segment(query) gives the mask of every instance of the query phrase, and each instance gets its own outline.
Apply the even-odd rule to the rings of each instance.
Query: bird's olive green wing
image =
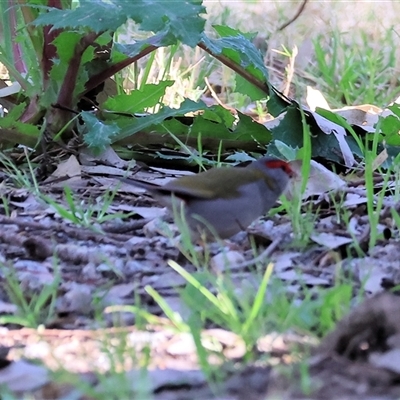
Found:
[[[261,179],[265,179],[265,175],[260,170],[249,168],[215,168],[193,176],[185,176],[167,183],[162,189],[171,191],[177,195],[181,195],[184,197],[193,197],[205,199],[235,197],[239,196],[239,187],[256,181]]]

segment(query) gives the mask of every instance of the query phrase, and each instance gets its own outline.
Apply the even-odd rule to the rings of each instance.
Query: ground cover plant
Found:
[[[367,11],[357,23],[333,21],[341,15],[354,15],[359,5],[354,1],[352,13],[333,2],[328,17],[316,3],[296,3],[296,11],[284,3],[242,2],[235,5],[194,0],[169,3],[154,0],[128,1],[10,0],[2,3],[0,107],[0,258],[2,366],[0,370],[1,393],[3,397],[66,398],[236,398],[369,398],[395,398],[399,396],[397,292],[400,248],[399,151],[399,107],[395,100],[398,95],[397,35],[388,16],[382,26],[371,28]],[[134,175],[157,183],[210,168],[245,163],[268,154],[287,160],[297,175],[271,212],[228,242],[193,244],[180,209],[168,216],[157,201],[140,189],[122,183],[116,178]],[[397,4],[388,2],[395,16]]]

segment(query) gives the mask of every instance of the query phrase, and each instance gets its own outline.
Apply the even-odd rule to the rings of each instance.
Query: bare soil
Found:
[[[104,377],[113,380],[113,371],[125,372],[131,383],[130,390],[138,390],[140,372],[137,368],[147,362],[150,370],[149,387],[155,399],[263,399],[267,398],[314,399],[392,399],[400,396],[398,297],[393,295],[373,296],[399,284],[400,244],[398,237],[383,239],[364,257],[358,257],[350,251],[351,241],[335,242],[335,238],[349,237],[345,226],[338,224],[328,203],[315,222],[315,232],[320,234],[317,242],[310,240],[307,246],[301,249],[291,248],[291,225],[285,215],[260,220],[249,229],[260,251],[271,246],[277,236],[283,239],[272,247],[269,258],[260,263],[265,266],[270,261],[275,264],[274,275],[284,281],[288,296],[304,287],[328,288],[334,284],[339,268],[353,278],[354,299],[364,294],[359,290],[363,286],[371,298],[353,312],[318,348],[315,339],[289,332],[285,334],[265,331],[258,341],[258,362],[247,363],[244,358],[246,351],[243,341],[236,334],[211,325],[203,333],[205,341],[209,340],[217,350],[209,362],[221,366],[220,384],[210,388],[204,373],[200,370],[192,335],[178,332],[145,289],[149,285],[162,296],[171,308],[185,317],[191,313],[180,297],[179,290],[186,286],[185,280],[170,268],[166,261],[174,260],[191,273],[197,270],[179,251],[172,240],[161,235],[160,231],[176,229],[169,217],[150,197],[134,187],[123,185],[106,213],[135,212],[135,216],[125,219],[116,218],[102,224],[79,226],[64,219],[52,208],[26,189],[15,189],[4,174],[1,192],[8,205],[6,217],[4,205],[0,219],[1,302],[0,314],[24,317],[17,299],[10,294],[10,276],[16,280],[26,299],[32,300],[49,285],[55,284],[57,297],[53,311],[48,309],[50,301],[42,305],[36,320],[42,324],[38,329],[22,328],[16,324],[6,324],[0,331],[0,343],[3,349],[1,376],[7,377],[11,366],[24,360],[35,359],[53,371],[68,371],[104,394]],[[242,266],[243,261],[254,258],[247,233],[236,235],[228,247],[210,244],[211,260],[208,266],[213,273],[228,276],[238,291],[256,290],[261,276],[254,266]],[[67,182],[87,210],[103,204],[106,188],[116,184],[116,180],[103,174],[83,175]],[[59,398],[73,389],[71,378],[63,385],[56,379],[46,379],[38,387],[28,390],[23,379],[13,391],[35,393],[36,398]],[[355,225],[361,245],[368,242],[368,222],[360,212],[360,202],[347,203],[357,216]],[[40,184],[40,190],[68,208],[61,188],[66,182],[53,182]],[[160,318],[152,325],[133,312],[118,311],[110,306],[137,305]],[[313,349],[314,354],[307,362],[307,377],[292,356],[295,347],[302,349]],[[169,179],[178,173],[157,169],[138,173],[144,178]],[[293,365],[291,378],[279,374],[279,366]],[[331,234],[334,245],[320,244],[322,233]],[[383,229],[399,234],[382,215]],[[227,254],[229,264],[218,261],[220,254]],[[325,199],[314,200],[320,206]],[[166,222],[160,227],[160,216]]]

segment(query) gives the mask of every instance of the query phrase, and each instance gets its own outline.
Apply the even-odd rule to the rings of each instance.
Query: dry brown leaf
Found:
[[[85,166],[96,165],[99,163],[103,163],[105,165],[114,167],[119,168],[127,168],[134,165],[120,158],[112,147],[108,147],[101,155],[95,155],[90,148],[86,147],[82,147],[80,151],[79,158],[80,162]]]
[[[313,112],[310,110],[306,110],[314,119],[316,123],[323,132],[328,135],[333,134],[337,140],[346,166],[349,167],[353,166],[355,162],[354,156],[345,138],[347,135],[346,130],[341,126],[331,121],[315,112]]]
[[[323,95],[320,91],[309,86],[307,86],[307,92],[306,101],[309,108],[313,111],[318,107],[323,109],[330,110],[332,110],[331,109],[328,103]]]
[[[74,155],[71,155],[68,160],[59,164],[56,169],[44,182],[48,182],[52,181],[57,178],[67,178],[61,182],[64,186],[68,182],[76,181],[81,179],[81,167],[78,161]]]
[[[311,159],[311,165],[309,177],[305,191],[302,198],[308,198],[315,195],[320,195],[327,192],[339,189],[346,186],[346,182],[343,180],[336,174],[329,170],[321,164]],[[288,199],[292,199],[296,193],[300,191],[302,183],[302,177],[301,172],[302,164],[301,160],[290,161],[291,168],[296,172],[297,176],[290,181],[285,193]]]
[[[352,238],[340,236],[333,233],[321,232],[323,233],[316,233],[311,235],[310,238],[316,243],[326,247],[327,248],[332,250],[337,248],[343,245],[353,242]]]

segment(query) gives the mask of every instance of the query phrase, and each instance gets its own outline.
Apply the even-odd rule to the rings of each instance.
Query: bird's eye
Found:
[[[286,163],[281,167],[284,172],[291,177],[294,176],[294,173],[289,164]]]

